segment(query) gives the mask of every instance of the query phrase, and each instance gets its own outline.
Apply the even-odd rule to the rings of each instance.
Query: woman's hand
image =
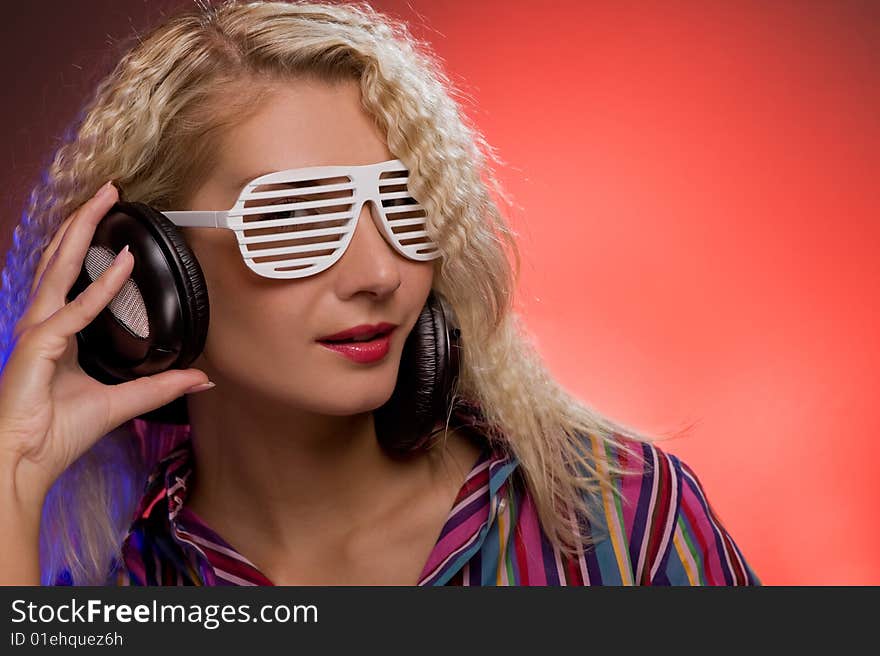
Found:
[[[44,253],[36,271],[27,309],[15,327],[13,347],[0,378],[0,476],[12,479],[3,482],[3,493],[12,492],[22,511],[39,512],[46,494],[59,475],[104,435],[130,419],[169,403],[197,385],[207,382],[206,374],[196,369],[172,370],[115,385],[105,385],[86,374],[78,364],[76,333],[86,327],[110,302],[128,278],[133,266],[133,256],[124,250],[104,273],[72,301],[66,304],[66,298],[81,269],[97,225],[119,197],[115,188],[109,182],[65,221]]]

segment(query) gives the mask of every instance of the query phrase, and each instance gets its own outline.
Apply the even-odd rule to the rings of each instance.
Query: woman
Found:
[[[91,584],[397,584],[410,585],[759,584],[707,501],[697,478],[685,463],[570,396],[547,374],[512,309],[516,244],[490,191],[503,195],[489,165],[491,150],[451,98],[451,85],[429,54],[403,27],[367,6],[267,3],[223,5],[173,17],[144,38],[99,85],[71,138],[60,147],[16,234],[3,279],[4,370],[0,382],[0,445],[8,490],[0,515],[4,544],[3,582]],[[439,256],[419,259],[394,240],[375,200],[359,206],[345,250],[294,280],[274,279],[266,270],[281,271],[224,229],[191,223],[178,229],[204,275],[211,316],[204,346],[191,368],[174,369],[107,386],[80,369],[75,338],[121,290],[137,264],[127,251],[73,302],[64,303],[100,223],[118,200],[142,202],[172,218],[239,207],[247,189],[270,197],[280,187],[255,182],[327,166],[372,180],[371,195],[383,167],[397,160],[409,171],[405,192],[424,209],[424,231]],[[428,435],[402,431],[404,406],[381,431],[378,412],[405,383],[401,371],[426,366],[406,356],[405,344],[435,293],[452,309],[462,336],[457,378]],[[175,426],[149,413],[186,394],[187,423]],[[332,344],[359,323],[385,334],[364,346]],[[310,216],[290,212],[281,224]]]

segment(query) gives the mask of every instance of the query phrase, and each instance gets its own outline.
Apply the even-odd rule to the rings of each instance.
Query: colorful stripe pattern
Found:
[[[531,495],[518,474],[516,458],[483,444],[484,449],[460,489],[438,539],[422,571],[418,585],[543,585],[761,585],[759,580],[713,510],[696,475],[684,462],[652,445],[628,442],[640,459],[606,448],[608,459],[637,472],[617,481],[623,499],[604,491],[597,507],[605,525],[587,527],[596,544],[569,558],[552,545],[542,529]],[[150,478],[133,523],[123,545],[124,565],[117,568],[112,582],[121,585],[272,585],[271,581],[185,506],[187,481],[192,471],[192,449],[188,440],[158,464]],[[599,442],[590,435],[590,448],[599,448]]]

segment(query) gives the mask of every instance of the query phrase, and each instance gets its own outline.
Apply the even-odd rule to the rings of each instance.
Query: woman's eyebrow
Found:
[[[236,190],[241,191],[245,186],[245,185],[262,176],[275,171],[269,170],[260,173],[249,175],[240,179],[240,180],[235,183]]]

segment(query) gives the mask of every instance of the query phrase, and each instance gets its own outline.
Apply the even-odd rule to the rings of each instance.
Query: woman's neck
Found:
[[[188,399],[195,465],[186,505],[236,548],[245,549],[250,542],[252,552],[267,549],[298,553],[315,547],[315,535],[326,544],[340,544],[363,527],[368,527],[391,506],[398,504],[415,490],[431,486],[437,476],[430,458],[392,459],[377,442],[372,413],[344,416],[319,415],[285,409],[285,414],[261,404],[261,412],[253,412],[253,405],[242,403],[220,403],[196,397]]]

